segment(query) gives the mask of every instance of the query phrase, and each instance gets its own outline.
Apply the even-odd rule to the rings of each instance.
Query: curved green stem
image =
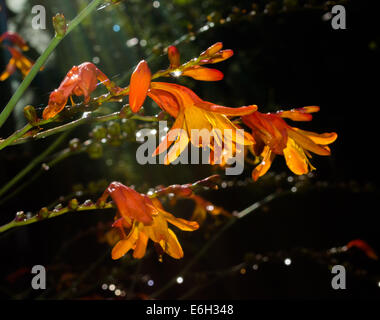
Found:
[[[28,74],[17,89],[13,95],[8,103],[3,110],[0,115],[0,128],[10,115],[17,103],[20,99],[50,55],[62,40],[65,37],[58,36],[56,35],[51,41],[48,46],[38,59]],[[87,7],[80,12],[77,16],[70,24],[65,35],[69,34],[78,24],[100,4],[104,0],[93,0]]]
[[[0,142],[0,150],[4,149],[6,147],[11,144],[16,140],[21,137],[31,129],[34,127],[29,123],[22,128],[23,129],[18,130],[6,139],[5,139]]]
[[[84,203],[76,208],[65,207],[61,209],[54,209],[50,211],[46,212],[47,216],[46,218],[42,218],[37,215],[33,216],[32,218],[26,219],[22,221],[17,221],[16,219],[2,226],[0,226],[0,233],[1,233],[13,228],[28,225],[46,219],[54,218],[62,215],[69,212],[78,211],[78,212],[85,211],[100,209],[106,209],[113,208],[113,204],[111,203],[107,203],[101,208],[100,208],[95,204],[88,205]]]
[[[119,113],[121,112],[114,112],[114,113],[107,115],[95,117],[87,116],[89,117],[79,119],[54,128],[43,131],[32,136],[17,139],[12,142],[11,145],[16,145],[24,143],[30,140],[36,140],[44,138],[67,130],[72,129],[80,125],[88,123],[101,123],[124,118],[125,117]],[[146,116],[134,115],[128,118],[138,120],[150,122],[156,122],[160,120],[157,117],[153,116]]]

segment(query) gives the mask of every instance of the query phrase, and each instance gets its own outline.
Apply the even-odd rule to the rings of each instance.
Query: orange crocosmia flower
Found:
[[[24,77],[28,74],[32,67],[34,63],[32,60],[26,57],[18,50],[14,48],[10,47],[7,46],[7,48],[10,52],[12,55],[12,57],[6,67],[6,69],[0,76],[0,81],[4,81],[18,69],[20,70]]]
[[[236,131],[240,129],[230,121],[227,116],[236,116],[247,115],[257,110],[257,106],[254,105],[237,108],[231,108],[218,105],[205,101],[200,98],[191,90],[186,87],[177,84],[157,82],[152,82],[150,91],[147,93],[158,105],[161,108],[176,118],[176,120],[163,141],[159,145],[154,154],[155,155],[159,154],[167,150],[175,140],[175,143],[166,156],[164,160],[165,164],[169,164],[175,160],[187,146],[189,142],[198,147],[213,147],[214,142],[220,146],[223,144],[225,149],[230,147],[228,141],[231,141],[233,145],[237,144],[244,145],[250,145],[254,144],[252,136],[245,132]],[[202,129],[207,130],[213,137],[205,146],[200,136]],[[198,128],[199,135],[191,131]]]
[[[131,110],[136,113],[140,109],[144,102],[148,92],[150,84],[151,78],[151,72],[146,61],[141,60],[138,65],[134,71],[131,77],[130,85],[129,102]]]
[[[17,33],[10,31],[6,31],[8,32],[4,32],[0,37],[0,42],[1,44],[4,40],[8,40],[11,42],[15,45],[19,47],[22,51],[26,51],[30,49],[29,48],[24,39]]]
[[[85,62],[77,66],[73,66],[66,75],[59,87],[50,93],[48,105],[43,112],[43,119],[49,119],[54,117],[65,108],[68,98],[72,98],[72,95],[83,96],[85,104],[89,103],[91,98],[90,95],[97,87],[98,81],[104,85],[112,94],[117,95],[122,89],[118,87],[98,68],[92,62]]]
[[[333,143],[337,138],[336,132],[319,134],[312,132],[302,130],[288,125],[282,118],[288,118],[297,121],[310,121],[312,118],[311,113],[319,111],[319,107],[313,106],[297,109],[293,109],[289,111],[281,111],[277,113],[271,113],[265,114],[257,112],[242,117],[242,122],[252,129],[252,134],[256,143],[253,149],[255,155],[262,157],[261,163],[253,170],[252,177],[255,181],[266,173],[269,169],[276,155],[283,155],[290,170],[298,175],[305,174],[314,169],[309,160],[311,156],[310,152],[324,156],[330,155],[330,150],[327,145]]]
[[[182,258],[184,254],[181,246],[174,232],[168,226],[168,222],[184,231],[193,231],[199,228],[198,222],[177,218],[170,213],[165,211],[158,199],[150,199],[148,196],[139,194],[135,191],[119,183],[113,182],[107,189],[105,193],[99,201],[104,201],[110,195],[114,200],[118,209],[118,220],[112,225],[120,230],[121,240],[117,242],[112,251],[112,259],[118,259],[125,255],[130,249],[134,250],[133,257],[140,259],[145,255],[147,244],[149,239],[158,244],[167,254],[176,259]],[[150,218],[146,222],[145,215],[147,212]]]

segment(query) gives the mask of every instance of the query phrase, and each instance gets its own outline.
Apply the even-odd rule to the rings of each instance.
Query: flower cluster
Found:
[[[311,153],[326,156],[331,154],[329,145],[338,138],[335,132],[318,134],[293,127],[285,122],[285,118],[295,121],[312,121],[312,113],[319,112],[319,107],[311,106],[273,113],[261,113],[255,104],[238,107],[227,107],[204,100],[188,87],[174,83],[153,81],[157,78],[186,76],[200,81],[218,81],[224,78],[223,72],[204,66],[226,60],[233,55],[233,50],[223,50],[223,44],[218,42],[207,49],[196,58],[181,64],[179,51],[174,45],[167,48],[169,67],[153,74],[145,60],[140,61],[131,76],[129,87],[122,88],[113,83],[105,74],[92,63],[86,62],[71,68],[57,89],[50,94],[48,105],[43,112],[43,120],[54,119],[65,107],[69,98],[75,111],[73,96],[84,96],[84,107],[91,103],[91,94],[100,82],[109,90],[108,96],[119,100],[128,95],[130,114],[139,113],[147,97],[151,98],[161,110],[175,119],[173,125],[167,132],[154,152],[153,156],[166,152],[164,163],[169,164],[175,161],[190,144],[198,148],[209,148],[210,153],[209,163],[227,165],[229,157],[243,151],[243,160],[247,155],[247,149],[259,160],[252,173],[252,177],[255,181],[268,171],[276,155],[283,155],[287,165],[294,174],[301,175],[315,169],[310,162]],[[115,220],[113,226],[120,236],[112,251],[112,259],[119,259],[132,249],[134,258],[141,258],[145,255],[149,239],[153,242],[160,255],[166,253],[176,259],[182,258],[184,253],[176,235],[169,227],[169,223],[184,231],[195,231],[205,219],[206,214],[231,216],[224,208],[217,207],[191,191],[197,184],[190,185],[172,186],[156,191],[154,197],[142,194],[118,182],[112,182],[98,200],[97,207],[103,207],[110,196],[117,209]],[[27,50],[28,46],[18,34],[7,32],[0,36],[0,43],[6,40],[11,42],[15,47],[5,46],[13,55],[4,73],[0,76],[0,80],[6,80],[18,67],[25,76],[34,64],[18,50]],[[158,197],[169,193],[179,198],[187,198],[194,201],[195,208],[192,221],[176,217],[164,209]],[[207,140],[202,134],[202,129],[212,134]],[[32,114],[33,123],[38,123],[37,115]],[[211,182],[206,179],[197,183],[203,184]],[[250,130],[245,132],[242,125]],[[121,113],[126,111],[124,106]],[[97,101],[96,105],[103,103]]]
[[[84,96],[84,103],[89,103],[91,93],[95,88],[98,80],[104,84],[113,96],[129,96],[129,107],[134,114],[139,112],[147,97],[151,98],[165,112],[172,116],[175,120],[171,128],[154,152],[153,156],[166,152],[164,163],[169,164],[176,160],[189,144],[199,148],[210,148],[210,164],[226,164],[229,157],[248,148],[259,159],[259,163],[252,173],[252,178],[256,180],[267,172],[270,167],[275,155],[283,155],[290,170],[299,176],[314,169],[309,160],[311,152],[323,156],[330,155],[330,150],[327,145],[335,141],[338,135],[334,132],[319,134],[302,130],[288,125],[283,118],[287,118],[296,121],[310,121],[312,117],[311,113],[319,111],[319,107],[313,106],[265,114],[258,111],[256,104],[234,108],[222,106],[202,99],[197,94],[187,87],[173,83],[152,81],[159,77],[171,77],[176,78],[182,75],[205,81],[217,81],[223,79],[223,73],[218,70],[204,67],[207,64],[214,64],[230,58],[233,54],[233,50],[223,50],[223,45],[220,41],[210,47],[195,58],[181,65],[179,50],[172,45],[168,49],[169,67],[165,70],[161,70],[153,75],[146,61],[142,60],[137,66],[132,74],[129,87],[120,88],[113,83],[92,63],[86,62],[71,69],[59,87],[51,93],[48,105],[45,109],[43,115],[44,119],[49,119],[56,116],[64,108],[69,97],[73,95]],[[203,130],[212,133],[211,138],[207,140],[199,133]],[[251,133],[246,132],[237,124],[241,122],[250,129]],[[234,122],[233,117],[241,117]]]
[[[174,232],[168,227],[168,223],[173,225],[184,231],[193,231],[199,228],[198,222],[177,218],[170,213],[164,210],[160,201],[155,198],[151,199],[147,195],[141,194],[134,190],[118,182],[112,182],[105,191],[98,201],[99,206],[105,203],[109,195],[116,205],[117,209],[116,222],[112,225],[119,230],[121,239],[117,242],[112,251],[112,259],[118,259],[125,255],[129,250],[133,250],[133,257],[140,259],[145,255],[147,244],[149,239],[153,241],[159,249],[176,259],[182,258],[184,254],[181,246]]]

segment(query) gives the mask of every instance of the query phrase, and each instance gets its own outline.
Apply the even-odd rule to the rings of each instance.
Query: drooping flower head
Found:
[[[175,143],[163,161],[168,164],[174,161],[187,146],[190,142],[197,147],[209,147],[215,150],[215,144],[229,149],[227,153],[231,155],[235,144],[243,145],[253,145],[253,139],[248,133],[244,133],[228,119],[228,116],[236,116],[247,115],[257,110],[257,106],[254,105],[237,108],[231,108],[222,106],[203,100],[199,97],[190,89],[181,85],[163,82],[151,82],[151,73],[147,64],[145,61],[141,61],[132,76],[130,86],[130,104],[132,111],[137,112],[141,107],[147,95],[154,100],[160,108],[168,113],[176,119],[171,129],[155,151],[154,155],[160,154],[168,149],[175,140]],[[199,134],[203,129],[212,134],[208,142],[202,140]]]
[[[24,77],[28,74],[32,67],[34,63],[33,61],[22,54],[18,49],[7,46],[6,47],[10,52],[12,56],[12,57],[6,67],[6,69],[0,76],[0,81],[3,81],[9,78],[16,70],[17,69],[19,69]]]
[[[333,143],[337,138],[336,132],[319,134],[312,132],[302,130],[288,125],[282,118],[288,118],[294,121],[310,121],[312,117],[311,113],[319,111],[319,107],[315,106],[311,106],[302,108],[265,114],[256,112],[246,116],[242,116],[242,120],[251,130],[256,143],[253,149],[255,155],[260,156],[262,160],[260,164],[253,170],[252,177],[255,181],[266,173],[269,169],[276,155],[283,155],[290,170],[297,175],[305,174],[314,169],[309,160],[311,156],[310,152],[323,156],[327,156],[331,154],[329,147],[327,145]]]
[[[96,88],[99,80],[111,93],[116,94],[122,89],[117,87],[106,75],[91,62],[85,62],[77,66],[73,66],[62,81],[59,87],[50,94],[49,99],[48,106],[44,109],[43,116],[44,119],[49,119],[55,116],[64,109],[69,97],[73,95],[84,97],[84,103],[88,103],[90,100],[90,95]]]
[[[176,259],[182,258],[184,254],[181,246],[174,232],[168,226],[168,222],[174,225],[184,231],[193,231],[199,228],[198,222],[189,221],[179,218],[174,217],[171,213],[165,211],[158,199],[151,199],[147,196],[139,193],[132,189],[118,182],[112,182],[98,201],[99,204],[103,203],[110,195],[115,203],[118,211],[117,215],[117,219],[113,226],[120,230],[121,238],[114,247],[112,251],[112,259],[118,259],[125,255],[129,250],[134,250],[133,257],[141,259],[145,254],[149,238],[160,247],[167,254]]]

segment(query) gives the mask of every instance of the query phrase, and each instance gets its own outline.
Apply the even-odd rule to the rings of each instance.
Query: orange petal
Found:
[[[198,229],[199,228],[199,224],[195,221],[189,221],[184,219],[178,218],[175,217],[175,216],[168,212],[162,209],[159,209],[160,212],[165,218],[168,222],[174,225],[180,229],[184,231],[193,231]]]
[[[164,159],[164,164],[167,165],[176,160],[180,155],[186,148],[188,145],[190,141],[186,130],[182,129],[178,129],[180,133],[179,134],[175,142],[175,143],[166,155]]]
[[[174,117],[177,118],[179,110],[179,104],[176,98],[170,93],[166,91],[157,89],[152,89],[148,91],[148,96],[155,101],[160,108]]]
[[[227,107],[214,104],[206,101],[201,102],[194,104],[198,107],[210,112],[214,112],[223,114],[227,116],[241,116],[250,114],[256,111],[257,110],[257,106],[256,105],[252,105],[235,108]]]
[[[303,135],[307,136],[309,138],[315,143],[321,145],[327,145],[332,143],[337,139],[338,135],[334,132],[328,133],[324,133],[320,134],[308,131],[302,130],[298,128],[294,128],[293,126],[292,130],[294,130],[298,132]]]
[[[223,50],[218,53],[215,57],[208,60],[207,63],[211,63],[212,64],[224,61],[224,60],[228,59],[234,54],[233,50],[229,49],[225,50]]]
[[[160,244],[161,246],[167,254],[176,259],[181,259],[184,255],[182,248],[174,232],[170,229],[168,229],[168,238],[166,242],[161,241]]]
[[[136,223],[134,223],[130,232],[127,238],[127,239],[120,240],[114,247],[112,251],[112,259],[116,260],[117,259],[121,258],[123,256],[131,249],[135,246],[137,240],[139,235],[139,231],[136,225]]]
[[[278,111],[276,114],[283,118],[287,118],[292,120],[295,121],[311,121],[313,116],[309,113],[314,113],[319,111],[320,108],[317,106],[308,106],[301,108],[293,109],[285,111]]]
[[[168,56],[170,63],[170,68],[177,68],[180,64],[180,54],[178,50],[175,46],[169,46],[168,49]]]
[[[211,56],[219,52],[223,47],[223,43],[221,42],[217,42],[211,46],[199,55],[202,56]]]
[[[151,72],[146,61],[142,59],[134,71],[131,77],[130,86],[130,93],[129,102],[131,110],[135,113],[139,111],[145,100],[150,86],[151,76]]]
[[[149,238],[153,241],[157,243],[158,243],[163,240],[164,241],[166,241],[168,237],[168,225],[166,219],[160,214],[157,215],[153,217],[154,221],[152,225],[150,226],[144,227],[144,231]]]
[[[137,240],[135,249],[134,250],[133,257],[137,259],[141,259],[145,255],[148,241],[149,239],[147,235],[143,232],[139,232],[139,235]]]
[[[152,156],[155,156],[167,150],[176,139],[177,136],[179,135],[180,131],[183,127],[184,119],[184,114],[180,113],[178,117],[174,123],[172,127],[167,134],[164,139],[159,145],[156,149]]]
[[[196,67],[190,68],[184,71],[182,75],[187,76],[194,78],[195,80],[208,81],[217,81],[222,80],[224,76],[222,72],[218,70],[214,69],[206,68],[198,66]]]
[[[284,150],[284,155],[287,165],[291,171],[298,175],[300,175],[305,174],[309,172],[308,164],[308,160],[305,154],[301,148],[297,145],[293,139],[289,138],[288,139],[287,147]]]
[[[11,59],[7,65],[5,71],[1,74],[0,79],[0,81],[4,81],[16,71],[16,67],[14,58],[11,58]]]
[[[275,154],[271,152],[271,150],[269,146],[265,146],[263,151],[261,155],[263,158],[261,162],[258,166],[256,166],[252,173],[252,180],[257,181],[259,177],[260,177],[266,174],[266,173],[269,169],[275,157]]]
[[[65,107],[66,103],[65,103],[61,105],[53,104],[55,105],[48,105],[43,111],[43,119],[46,120],[47,120],[54,117]]]
[[[330,154],[329,150],[317,144],[312,140],[301,132],[299,131],[293,130],[293,128],[289,128],[291,129],[288,129],[288,135],[298,144],[303,148],[312,152],[319,155],[326,156],[330,155]]]
[[[318,106],[305,106],[307,107],[303,107],[295,110],[302,110],[303,112],[312,113],[318,112],[320,111],[320,107]]]
[[[196,103],[198,103],[202,102],[202,99],[195,94],[192,90],[184,86],[173,83],[161,82],[153,82],[151,83],[152,89],[158,89],[169,92],[170,93],[175,97],[179,104],[180,108],[192,105]]]

